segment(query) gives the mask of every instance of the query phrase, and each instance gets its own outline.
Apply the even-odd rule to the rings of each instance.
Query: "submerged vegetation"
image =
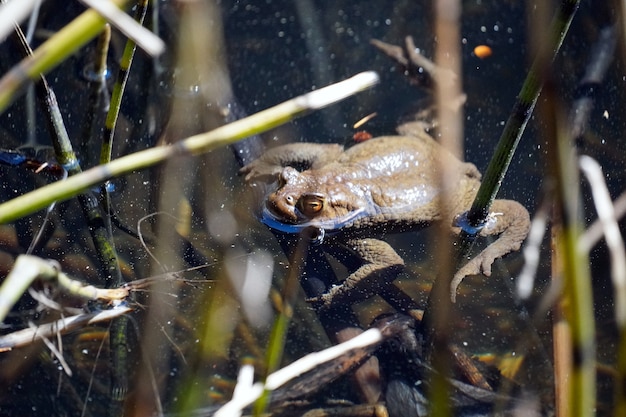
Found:
[[[235,415],[243,414],[302,415],[316,409],[355,415],[507,415],[514,412],[562,416],[623,415],[626,411],[626,266],[622,234],[623,196],[624,172],[624,88],[623,5],[563,1],[553,10],[545,3],[485,5],[479,2],[327,2],[309,0],[252,2],[200,0],[47,2],[13,0],[0,8],[0,109],[0,370],[2,415]],[[293,142],[349,143],[394,133],[397,124],[418,118],[443,145],[474,162],[486,176],[459,242],[451,242],[448,225],[386,238],[404,259],[405,269],[392,285],[380,285],[376,296],[355,304],[321,308],[313,301],[358,268],[351,256],[326,256],[324,229],[305,229],[302,234],[269,233],[256,217],[263,188],[246,186],[238,170],[274,145]],[[534,221],[523,251],[495,263],[491,277],[473,276],[452,283],[456,259],[470,259],[486,239],[476,236],[497,194],[524,203]],[[311,211],[324,203],[313,195]]]

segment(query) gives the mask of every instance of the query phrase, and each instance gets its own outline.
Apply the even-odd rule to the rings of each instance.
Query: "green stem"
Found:
[[[545,44],[545,50],[540,52],[534,61],[519,94],[516,102],[506,123],[505,127],[493,156],[487,168],[479,190],[472,206],[468,214],[468,220],[471,226],[479,226],[485,221],[490,207],[494,200],[508,168],[520,139],[531,116],[535,105],[545,81],[546,70],[553,63],[566,35],[574,15],[579,6],[580,0],[563,0],[551,25],[550,38]]]
[[[467,215],[469,227],[461,232],[460,242],[453,253],[457,266],[461,260],[467,259],[478,232],[477,227],[484,223],[504,177],[545,82],[545,77],[561,46],[579,4],[579,0],[563,0],[551,25],[550,37],[535,59],[518,96],[517,100],[507,121],[493,156],[489,164],[476,197]],[[444,350],[447,344],[447,340],[445,330],[454,310],[449,298],[452,275],[441,276],[434,283],[429,296],[423,322],[427,333],[427,356],[433,355],[436,362],[442,366],[446,364],[446,354]],[[590,386],[586,369],[576,375],[577,384]],[[441,405],[446,403],[437,400],[436,392],[431,394],[435,404]],[[592,392],[578,398],[586,402],[589,395],[594,396]],[[443,408],[438,415],[450,415]],[[436,379],[433,383],[442,383]]]
[[[112,355],[111,359],[113,371],[111,375],[112,398],[113,404],[108,410],[109,416],[123,415],[123,406],[128,390],[128,373],[127,369],[129,362],[127,342],[127,335],[129,330],[128,318],[124,317],[111,322],[110,337]],[[113,89],[108,113],[106,118],[101,145],[100,164],[105,164],[111,161],[114,131],[119,114],[122,100],[136,48],[136,43],[128,37],[124,50],[117,79]],[[147,10],[148,0],[141,0],[137,3],[134,19],[142,26]],[[107,212],[111,212],[109,197],[106,185],[102,184],[101,189],[101,197],[102,205]],[[117,286],[122,284],[121,273],[117,281]]]
[[[293,310],[298,294],[298,285],[307,251],[309,245],[317,231],[314,229],[305,229],[299,236],[297,245],[290,255],[290,271],[284,284],[282,291],[282,307],[275,321],[271,332],[267,350],[265,375],[264,379],[279,368],[282,358],[288,330],[289,324],[293,315]],[[254,416],[260,416],[265,412],[269,403],[270,393],[266,390],[256,402],[254,406]]]
[[[89,189],[78,195],[78,199],[89,228],[102,272],[108,288],[121,285],[123,281],[111,232],[102,214],[97,198]],[[52,142],[54,147],[57,161],[67,170],[69,177],[82,173],[82,169],[74,151],[62,117],[54,91],[49,86],[44,75],[39,74],[40,80],[37,84],[37,92],[46,112],[51,129]],[[122,405],[128,390],[128,358],[127,335],[128,327],[127,318],[121,318],[112,322],[111,334],[112,367],[114,371],[111,375],[112,397],[113,403],[109,410],[111,416],[121,415]],[[27,57],[33,54],[20,28],[17,26],[16,30],[24,47]]]
[[[70,140],[54,91],[50,88],[44,75],[40,75],[36,88],[37,94],[40,102],[45,111],[50,128],[51,136],[56,159],[64,168],[70,177],[82,173],[81,167]],[[88,224],[89,228],[104,277],[108,282],[108,287],[115,283],[121,285],[121,273],[119,269],[115,247],[111,235],[107,229],[95,196],[89,191],[77,196]],[[16,32],[23,46],[25,56],[29,56],[33,53],[20,27],[16,25]]]
[[[266,110],[208,132],[193,136],[175,144],[152,148],[119,158],[105,165],[95,167],[81,173],[25,194],[0,205],[0,224],[7,223],[31,214],[48,206],[53,202],[66,200],[75,196],[85,190],[115,177],[156,165],[176,156],[192,154],[197,155],[271,129],[306,113],[323,107],[371,87],[378,82],[377,74],[369,72],[359,74],[349,79],[290,100]]]
[[[454,251],[457,266],[462,259],[467,259],[478,232],[477,227],[484,223],[511,161],[517,146],[531,115],[545,81],[545,76],[548,72],[549,66],[553,63],[566,35],[574,15],[578,7],[580,0],[563,0],[551,24],[550,37],[535,59],[518,96],[487,169],[476,197],[467,215],[469,229],[475,228],[474,232],[462,230],[460,236],[460,243]],[[446,299],[449,295],[452,275],[435,281],[429,297],[424,317],[424,323],[431,343],[437,339],[437,326],[431,312],[438,311],[435,306],[447,312],[450,301]]]
[[[102,140],[102,147],[100,157],[100,164],[105,164],[111,161],[113,136],[121,105],[123,95],[136,49],[136,44],[130,37],[126,42],[116,82],[113,88],[109,110],[106,118],[105,127]],[[135,21],[142,25],[146,14],[148,4],[148,0],[142,0],[138,2],[134,17]]]
[[[568,380],[569,389],[564,391],[569,394],[569,414],[579,417],[590,417],[595,415],[596,386],[595,381],[595,326],[590,273],[587,253],[579,245],[582,226],[579,210],[580,206],[578,172],[571,141],[564,123],[564,118],[557,110],[558,103],[554,91],[547,95],[545,108],[547,132],[550,139],[548,149],[550,159],[552,163],[552,175],[556,182],[557,191],[555,200],[556,218],[562,220],[562,227],[557,229],[556,242],[556,255],[563,265],[562,279],[564,284],[562,303],[565,307],[565,317],[571,330],[572,354],[573,361]]]

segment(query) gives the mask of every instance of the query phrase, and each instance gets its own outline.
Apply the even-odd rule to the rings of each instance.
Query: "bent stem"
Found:
[[[60,271],[58,266],[42,259],[31,255],[19,255],[11,271],[0,286],[0,323],[2,323],[13,306],[33,282],[38,279],[43,281],[54,282],[62,291],[88,300],[115,301],[121,301],[126,299],[129,293],[129,288],[104,289],[85,284],[78,280],[72,278]]]
[[[563,306],[563,312],[571,334],[571,353],[572,361],[568,369],[564,369],[567,378],[556,383],[568,385],[565,387],[557,386],[557,391],[564,391],[568,412],[562,412],[558,415],[593,416],[596,403],[595,364],[595,327],[590,273],[587,254],[579,244],[582,228],[579,210],[578,173],[570,138],[564,125],[564,118],[558,114],[556,101],[553,94],[549,94],[546,104],[546,123],[551,125],[548,137],[551,138],[549,148],[553,169],[552,175],[556,182],[556,201],[555,206],[556,216],[561,222],[561,227],[557,227],[555,237],[556,256],[561,259],[562,271],[561,278],[564,285],[563,295],[559,304]]]

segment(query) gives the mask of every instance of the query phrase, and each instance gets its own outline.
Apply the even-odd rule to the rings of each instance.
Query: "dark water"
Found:
[[[397,45],[409,34],[426,56],[432,57],[436,48],[431,7],[428,2],[268,1],[255,2],[223,1],[209,9],[165,1],[157,2],[158,12],[149,11],[147,20],[168,44],[168,51],[156,61],[139,51],[135,59],[116,132],[114,157],[209,130],[224,121],[216,111],[229,79],[238,104],[249,114],[362,71],[377,70],[382,81],[375,88],[261,136],[267,146],[290,142],[343,142],[353,134],[352,124],[372,111],[379,114],[364,127],[373,134],[392,134],[398,122],[416,109],[429,94],[409,86],[396,66],[368,43],[373,37]],[[209,267],[180,275],[198,282],[163,281],[136,296],[136,312],[131,315],[128,334],[129,361],[124,367],[130,384],[126,415],[148,415],[160,407],[168,413],[223,403],[230,398],[238,369],[245,358],[255,364],[260,375],[275,305],[268,302],[267,289],[259,287],[254,310],[241,307],[246,273],[263,283],[271,277],[278,292],[289,270],[287,260],[273,236],[252,216],[253,204],[229,149],[220,149],[197,158],[184,158],[116,180],[112,201],[120,221],[134,229],[141,219],[141,231],[149,238],[147,246],[114,227],[115,244],[121,258],[123,275],[128,281],[205,264]],[[467,100],[464,110],[465,156],[483,172],[532,60],[530,24],[540,16],[535,5],[511,1],[496,2],[464,1],[461,27],[462,83]],[[496,264],[493,276],[468,279],[460,289],[458,322],[450,323],[454,341],[468,354],[483,358],[527,356],[515,379],[547,409],[553,408],[550,312],[533,322],[529,319],[550,282],[550,248],[545,240],[534,298],[519,303],[514,296],[515,279],[524,260],[517,253]],[[59,348],[73,373],[70,378],[43,343],[1,354],[0,415],[105,415],[113,404],[109,397],[111,368],[107,324],[91,326],[63,337]],[[623,51],[618,48],[606,78],[597,89],[587,135],[578,143],[580,151],[599,160],[615,199],[624,189]],[[47,75],[84,168],[96,164],[104,110],[94,110],[94,128],[86,130],[89,84],[84,74],[90,68],[94,46],[90,45]],[[100,266],[78,203],[72,201],[57,205],[47,241],[35,254],[59,261],[65,272],[84,282],[104,287]],[[565,112],[570,107],[599,31],[615,19],[616,11],[607,6],[583,2],[550,77]],[[616,337],[608,256],[600,244],[591,255],[599,360],[599,415],[609,415],[613,390],[610,367],[615,363]],[[539,207],[546,176],[546,140],[540,117],[531,120],[499,194],[523,203],[532,214]],[[429,233],[418,236],[394,236],[389,240],[408,265],[398,281],[420,306],[424,306],[436,269],[429,250],[437,244]],[[33,119],[28,118],[28,101],[21,97],[0,118],[0,148],[15,149],[33,137],[39,160],[49,158],[50,137],[42,110],[35,106]],[[284,364],[329,345],[328,339],[316,315],[300,296],[286,342]],[[45,215],[40,213],[0,228],[0,266],[4,277],[16,256],[26,251]],[[42,11],[33,42],[35,46],[83,10],[76,6],[49,1]],[[25,294],[5,323],[4,333],[60,318],[60,313],[37,309],[37,302]],[[12,167],[0,166],[2,201],[55,179]],[[361,401],[345,377],[312,397],[317,407],[333,400]],[[390,308],[379,299],[356,308],[363,327]],[[89,310],[105,307],[55,293],[47,287],[37,287],[67,307]],[[0,67],[4,72],[18,61],[20,50],[8,41],[0,46]],[[124,44],[122,36],[114,36],[109,57],[111,87]],[[581,199],[586,224],[596,218],[586,184]],[[220,78],[214,47],[220,47],[229,78]],[[477,45],[489,45],[493,54],[482,60],[472,52]],[[204,38],[223,27],[223,38]],[[198,21],[183,20],[187,9]],[[396,357],[380,360],[398,367]],[[390,348],[383,355],[398,354]]]

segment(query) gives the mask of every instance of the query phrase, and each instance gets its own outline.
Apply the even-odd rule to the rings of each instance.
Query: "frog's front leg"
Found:
[[[457,287],[465,276],[480,274],[481,272],[486,276],[491,276],[491,266],[495,260],[511,252],[519,250],[523,241],[528,234],[530,226],[530,219],[528,211],[518,202],[510,200],[495,200],[492,205],[490,214],[486,224],[480,232],[480,236],[501,235],[496,240],[465,265],[458,270],[451,283],[451,300],[455,301]],[[457,233],[461,230],[456,228]]]
[[[329,253],[345,264],[350,269],[351,263],[356,263],[356,269],[352,268],[350,275],[340,284],[333,287],[323,295],[308,300],[321,309],[325,309],[338,303],[352,303],[366,299],[378,293],[395,279],[404,267],[404,262],[391,246],[385,242],[377,239],[367,238],[363,239],[349,239],[344,243],[338,244],[334,248],[329,248]]]
[[[293,143],[276,147],[267,151],[259,158],[240,169],[240,173],[245,174],[245,179],[248,183],[258,181],[270,183],[275,180],[285,167],[292,167],[299,171],[317,168],[337,159],[343,151],[343,146],[336,144]]]

